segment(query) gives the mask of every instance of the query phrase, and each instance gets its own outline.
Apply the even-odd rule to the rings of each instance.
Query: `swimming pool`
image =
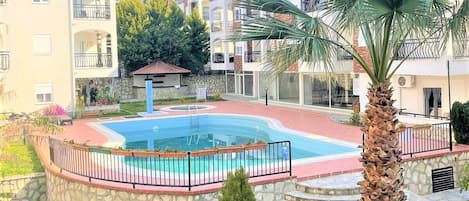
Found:
[[[309,137],[315,135],[310,135],[285,128],[278,122],[272,119],[254,116],[246,116],[226,114],[199,114],[197,115],[190,115],[139,120],[104,123],[102,125],[121,135],[125,138],[124,149],[166,150],[191,151],[220,147],[239,145],[261,141],[265,142],[290,141],[292,146],[291,151],[292,159],[300,159],[340,154],[358,151],[353,145],[347,145],[343,143],[332,142],[324,137]]]

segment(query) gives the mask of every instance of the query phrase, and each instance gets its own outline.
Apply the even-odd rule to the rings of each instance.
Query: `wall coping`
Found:
[[[12,176],[1,178],[0,179],[0,183],[3,182],[18,180],[23,179],[30,179],[42,177],[45,177],[45,172],[35,172],[37,173],[33,173],[25,175],[18,175]]]

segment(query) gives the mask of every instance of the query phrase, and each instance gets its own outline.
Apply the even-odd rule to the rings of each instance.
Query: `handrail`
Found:
[[[110,19],[111,17],[111,10],[110,5],[102,5],[82,4],[74,4],[73,7],[73,14],[74,18],[79,19]]]

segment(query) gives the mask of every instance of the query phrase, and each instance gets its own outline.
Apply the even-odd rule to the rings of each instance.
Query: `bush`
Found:
[[[75,107],[75,118],[82,118],[84,116],[85,110],[85,106],[84,97],[82,96],[80,96],[76,98],[75,103],[76,104]]]
[[[213,96],[214,100],[221,100],[221,95],[222,95],[220,90],[216,90]]]
[[[51,105],[43,109],[43,115],[46,116],[52,116],[61,115],[65,115],[67,114],[65,110],[61,106],[54,104],[52,105]]]
[[[462,144],[469,144],[469,101],[465,103],[457,102],[455,102],[452,106],[452,108],[450,114],[451,121],[453,128],[455,132],[455,139],[457,143]]]
[[[183,104],[184,103],[186,102],[185,96],[184,98],[183,96],[179,98],[179,102]]]
[[[465,164],[464,167],[464,168],[460,176],[459,177],[459,181],[460,190],[461,192],[469,190],[469,164]]]
[[[360,126],[361,125],[361,121],[360,116],[358,112],[353,112],[349,119],[349,124],[357,126]]]
[[[228,173],[228,179],[225,181],[218,197],[219,201],[255,201],[255,197],[251,187],[248,182],[248,177],[245,173],[243,168],[241,166],[241,168],[237,170],[233,175],[230,171],[230,173]]]

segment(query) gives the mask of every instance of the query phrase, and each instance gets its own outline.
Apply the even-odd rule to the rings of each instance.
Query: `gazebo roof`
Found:
[[[162,74],[185,74],[190,73],[190,70],[170,64],[159,61],[145,66],[131,73],[134,75],[143,75]]]

